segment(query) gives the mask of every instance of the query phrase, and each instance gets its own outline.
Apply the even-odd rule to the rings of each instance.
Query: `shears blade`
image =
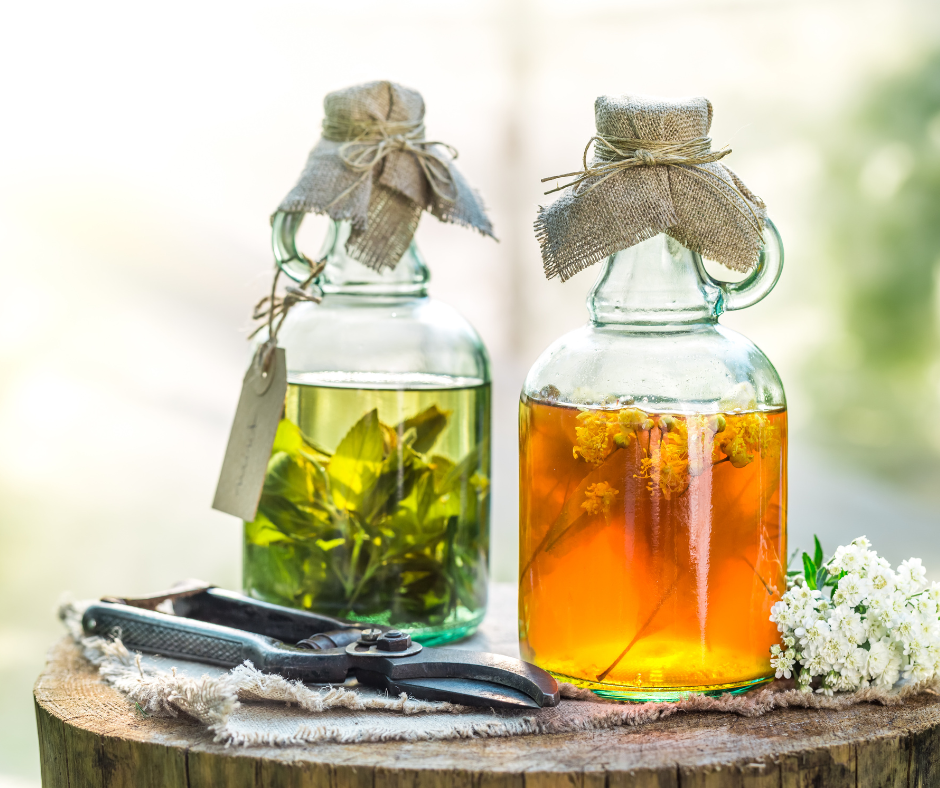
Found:
[[[391,693],[406,693],[411,697],[425,700],[448,701],[452,703],[471,706],[510,709],[537,709],[541,706],[526,694],[510,687],[480,680],[464,678],[414,678],[394,680],[385,678],[384,686]]]

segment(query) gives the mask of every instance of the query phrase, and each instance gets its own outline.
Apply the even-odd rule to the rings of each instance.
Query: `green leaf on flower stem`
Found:
[[[817,568],[822,567],[824,562],[824,555],[822,547],[818,536],[814,535],[815,548],[814,563]]]
[[[804,576],[807,586],[811,589],[816,589],[816,566],[809,554],[804,552],[803,554]]]
[[[824,567],[820,567],[817,571],[815,580],[816,584],[816,588],[820,590],[824,589],[829,578],[828,570]]]
[[[341,441],[328,465],[328,473],[334,505],[342,509],[357,509],[365,494],[375,482],[381,471],[383,459],[384,444],[377,411],[373,409],[355,424]]]
[[[414,451],[423,454],[428,453],[433,447],[437,439],[447,426],[451,412],[440,410],[435,403],[423,411],[397,425],[395,430],[400,437],[411,430],[415,430],[415,436],[411,444]]]

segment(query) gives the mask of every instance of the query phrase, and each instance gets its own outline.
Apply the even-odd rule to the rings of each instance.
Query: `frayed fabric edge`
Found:
[[[533,226],[543,261],[543,269],[546,279],[551,280],[557,276],[564,282],[589,267],[606,259],[617,252],[641,243],[669,230],[670,225],[652,226],[639,230],[628,237],[607,243],[590,253],[574,257],[566,262],[561,261],[559,251],[551,246],[552,239],[548,213],[550,206],[540,206]]]

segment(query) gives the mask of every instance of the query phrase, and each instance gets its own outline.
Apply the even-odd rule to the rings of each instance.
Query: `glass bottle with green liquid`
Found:
[[[255,520],[245,523],[243,581],[247,594],[266,601],[405,630],[424,644],[440,644],[471,634],[481,622],[486,607],[490,496],[490,373],[487,352],[477,332],[454,309],[427,296],[428,270],[413,240],[408,218],[426,209],[446,221],[457,221],[492,234],[479,200],[435,143],[423,143],[423,103],[418,94],[391,83],[371,83],[327,96],[323,138],[313,152],[301,180],[273,217],[273,245],[278,268],[321,300],[293,304],[277,331],[277,342],[286,352],[288,390]],[[308,210],[328,213],[333,219],[316,265],[297,250],[295,233]],[[366,208],[365,223],[343,206],[358,199]],[[344,176],[322,187],[337,170]],[[366,200],[355,192],[365,187],[371,192]]]

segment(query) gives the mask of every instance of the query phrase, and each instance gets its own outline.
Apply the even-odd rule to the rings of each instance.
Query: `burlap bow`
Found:
[[[443,221],[474,228],[484,234],[495,237],[479,195],[471,189],[453,164],[458,152],[444,143],[425,140],[423,99],[419,93],[390,82],[381,81],[363,84],[328,94],[324,100],[323,136],[311,152],[301,178],[277,209],[286,212],[315,212],[351,222],[353,228],[346,245],[349,255],[376,270],[395,266],[409,246],[424,209]]]
[[[732,172],[719,162],[731,149],[712,151],[708,134],[712,118],[712,105],[705,97],[671,101],[626,95],[621,97],[599,97],[595,103],[597,135],[590,140],[583,156],[583,170],[543,179],[574,177],[573,181],[545,193],[564,190],[560,198],[548,207],[540,208],[535,225],[547,278],[559,275],[563,280],[612,254],[665,232],[687,247],[734,270],[745,272],[754,269],[760,252],[766,211],[764,203]],[[586,153],[593,143],[595,155],[589,163]]]

